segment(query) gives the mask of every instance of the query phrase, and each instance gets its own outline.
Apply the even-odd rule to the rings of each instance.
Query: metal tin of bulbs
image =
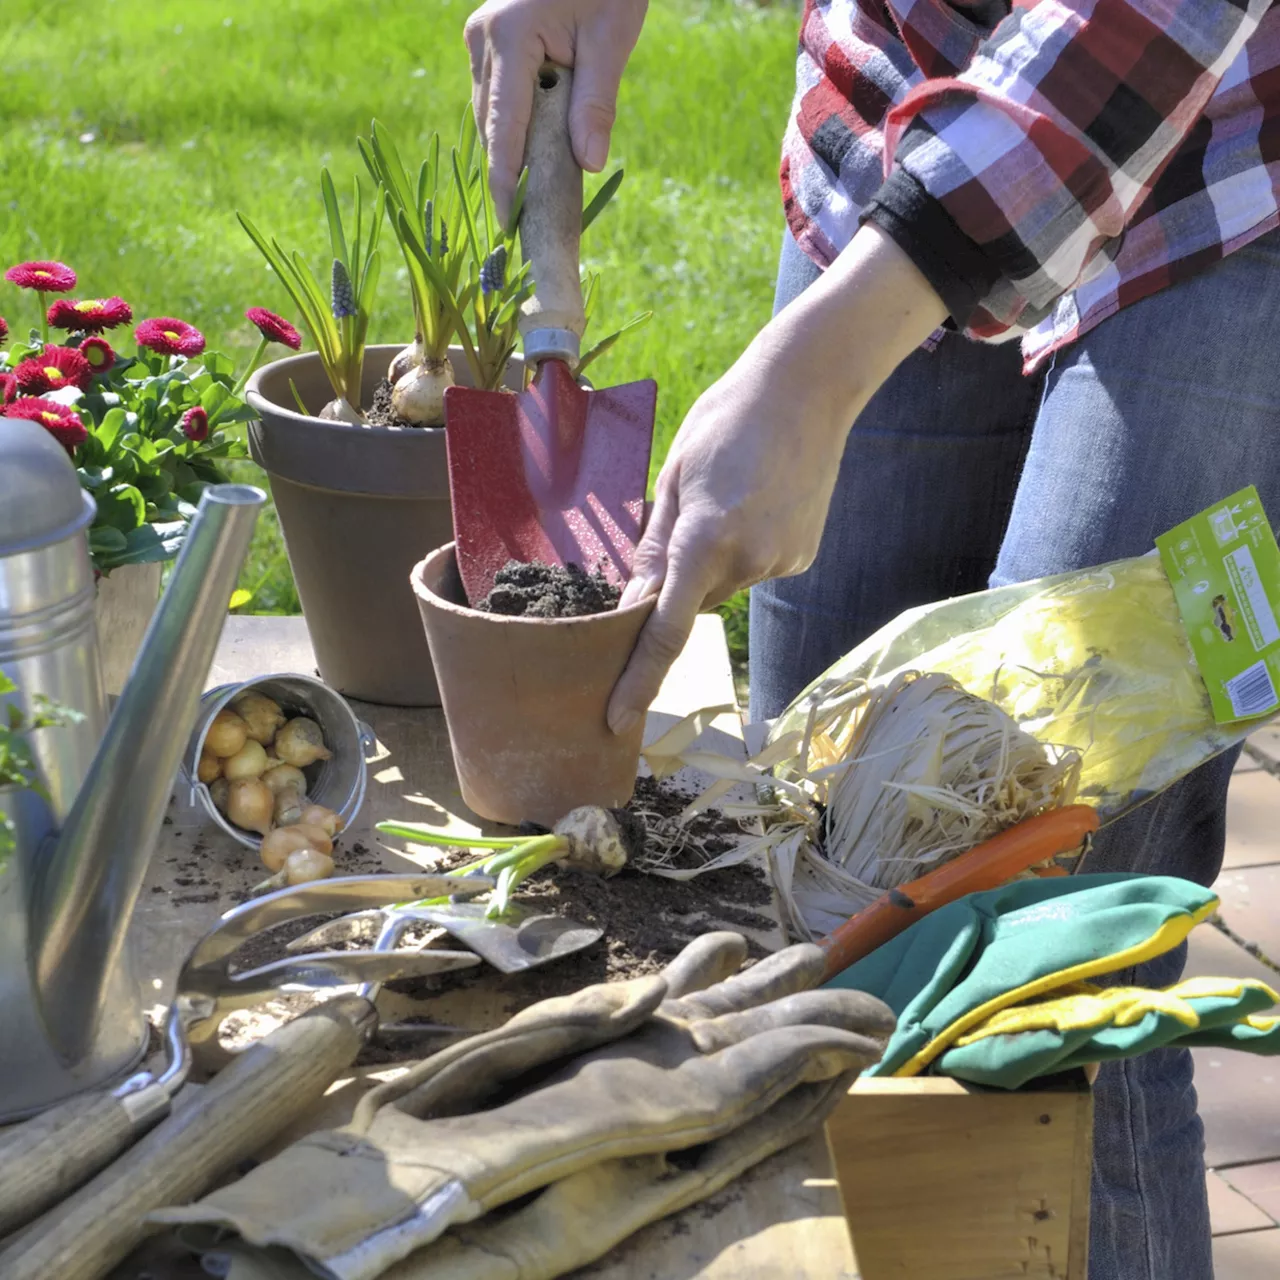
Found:
[[[183,775],[189,786],[192,803],[199,803],[222,829],[247,848],[259,849],[261,837],[238,827],[216,808],[208,786],[197,779],[197,767],[208,727],[215,716],[237,698],[251,691],[270,697],[279,704],[288,717],[306,716],[318,724],[331,759],[314,762],[302,770],[308,781],[306,801],[324,806],[340,815],[344,828],[350,826],[363,805],[367,783],[366,760],[377,744],[372,730],[356,717],[342,697],[322,682],[299,673],[269,674],[241,683],[223,685],[207,691],[201,699],[199,716],[183,762]]]

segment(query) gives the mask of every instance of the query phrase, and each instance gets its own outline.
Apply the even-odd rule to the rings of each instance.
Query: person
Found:
[[[786,219],[774,314],[732,367],[691,408],[669,450],[623,603],[656,595],[655,607],[609,705],[610,724],[621,731],[643,714],[700,612],[750,585],[751,716],[768,719],[858,641],[911,605],[1148,552],[1157,534],[1252,482],[1273,514],[1280,511],[1280,363],[1271,351],[1280,316],[1280,6],[1253,0],[807,0],[802,21],[795,100],[783,147],[781,182]],[[1094,1280],[1198,1280],[1213,1276],[1202,1145],[1189,1053],[1161,1049],[1098,1074],[1089,1275]],[[544,57],[576,67],[570,131],[584,169],[604,167],[622,72],[641,32],[646,0],[487,0],[466,23],[475,106],[499,200],[509,200],[520,166],[534,73]],[[1224,856],[1226,789],[1236,755],[1227,752],[1103,832],[1088,867],[1172,874],[1211,884]],[[1178,979],[1182,950],[1117,977],[1160,987]]]

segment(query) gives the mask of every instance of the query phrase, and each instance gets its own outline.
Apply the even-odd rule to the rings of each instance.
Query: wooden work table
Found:
[[[596,1280],[669,1280],[765,1277],[777,1280],[853,1280],[857,1273],[823,1135],[819,1134],[765,1162],[713,1198],[642,1230],[601,1261],[574,1274]],[[177,971],[193,943],[265,873],[254,851],[241,847],[191,803],[180,783],[134,918],[133,943],[147,990],[157,1008],[169,1004]],[[391,708],[352,702],[354,713],[375,732],[378,747],[368,766],[369,788],[363,809],[344,836],[345,847],[363,846],[359,872],[408,870],[430,864],[429,850],[402,852],[382,845],[372,825],[387,818],[426,823],[460,834],[476,833],[485,827],[462,803],[452,766],[445,722],[440,710]],[[227,622],[206,687],[282,673],[315,674],[314,656],[302,618],[230,617]],[[719,619],[705,615],[650,713],[648,741],[693,709],[735,702],[730,665]],[[431,1016],[468,1025],[496,1025],[506,1016],[500,1000],[486,1000],[471,988],[464,1007],[440,997],[427,1008]],[[368,1082],[386,1070],[358,1072],[336,1084],[307,1130],[341,1123]],[[710,728],[705,745],[741,750],[741,726],[737,715],[724,715]],[[391,1009],[379,1001],[384,1018],[425,1011],[396,996]],[[772,948],[783,944],[781,929],[759,939]]]

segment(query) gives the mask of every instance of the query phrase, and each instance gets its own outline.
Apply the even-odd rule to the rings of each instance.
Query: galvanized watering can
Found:
[[[100,673],[94,621],[95,582],[85,535],[96,511],[63,448],[39,424],[0,418],[0,669],[19,686],[15,698],[29,710],[37,693],[81,714],[79,723],[36,731],[30,740],[50,803],[33,790],[0,786],[0,807],[16,825],[16,849],[0,869],[0,1124],[33,1114],[73,1094],[106,1084],[128,1072],[143,1056],[147,1039],[143,995],[132,965],[126,935],[217,645],[229,601],[264,494],[250,486],[222,485],[206,490],[134,668],[110,721]]]

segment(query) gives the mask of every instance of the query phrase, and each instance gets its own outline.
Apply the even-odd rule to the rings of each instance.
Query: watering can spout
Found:
[[[170,581],[148,629],[141,650],[88,773],[61,830],[40,852],[28,901],[29,961],[38,1008],[49,1040],[64,1061],[76,1064],[88,1052],[103,1014],[104,993],[123,948],[128,927],[164,817],[174,778],[197,716],[200,699],[256,518],[267,497],[260,489],[244,485],[218,485],[205,490]]]

